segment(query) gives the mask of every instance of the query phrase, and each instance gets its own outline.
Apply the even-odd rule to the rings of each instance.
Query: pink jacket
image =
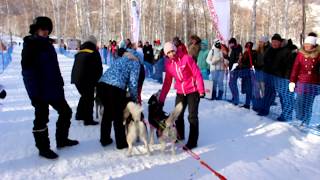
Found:
[[[185,55],[181,58],[177,57],[171,59],[167,59],[165,62],[165,70],[166,74],[161,93],[159,98],[160,102],[164,102],[167,95],[170,89],[173,77],[175,80],[175,84],[174,86],[177,91],[178,94],[184,94],[184,95],[199,91],[199,94],[204,94],[204,84],[202,76],[198,66],[197,65],[191,56],[187,55]]]

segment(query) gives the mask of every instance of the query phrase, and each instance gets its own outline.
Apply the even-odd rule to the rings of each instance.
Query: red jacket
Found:
[[[195,92],[199,92],[199,94],[204,94],[204,84],[202,76],[198,66],[197,65],[191,56],[187,55],[185,55],[181,58],[177,57],[171,59],[167,59],[165,62],[165,69],[166,73],[164,82],[161,93],[159,98],[160,102],[164,102],[167,94],[169,92],[172,82],[172,78],[176,79],[175,80],[175,84],[174,86],[177,91],[178,94],[185,94],[183,95],[189,94]]]
[[[320,75],[319,71],[320,65],[320,52],[316,50],[315,50],[311,52],[307,52],[303,50],[300,50],[295,60],[291,74],[290,78],[290,82],[294,82],[313,84],[320,84]]]

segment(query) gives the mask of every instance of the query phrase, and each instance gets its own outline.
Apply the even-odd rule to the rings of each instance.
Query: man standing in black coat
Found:
[[[94,36],[90,35],[87,39],[80,47],[80,51],[76,54],[71,76],[71,83],[75,84],[77,89],[81,96],[77,107],[76,120],[84,120],[84,125],[96,125],[99,123],[93,120],[94,95],[95,87],[102,74],[102,70],[103,71],[101,58],[96,45],[98,40]]]
[[[264,73],[265,89],[265,94],[262,100],[263,102],[262,107],[258,114],[261,116],[265,116],[269,114],[270,107],[275,99],[276,93],[280,94],[279,95],[282,110],[281,115],[276,120],[283,121],[288,121],[292,120],[292,116],[294,100],[293,94],[289,92],[288,88],[289,80],[290,75],[294,60],[293,55],[288,47],[282,47],[281,45],[283,40],[280,35],[276,33],[272,38],[271,46],[266,52],[264,58],[264,65],[263,69]]]
[[[69,129],[71,123],[72,111],[65,99],[63,86],[64,86],[63,78],[62,78],[59,66],[56,52],[52,44],[52,39],[49,38],[49,35],[52,31],[52,27],[53,27],[51,19],[47,17],[39,16],[33,20],[33,24],[31,24],[29,32],[31,35],[24,37],[24,41],[22,53],[22,61],[21,59],[23,81],[32,105],[35,109],[35,117],[33,130],[36,146],[39,151],[39,155],[49,159],[54,159],[58,157],[56,153],[50,149],[50,142],[49,140],[47,123],[49,122],[49,104],[58,112],[59,116],[56,125],[56,143],[58,149],[63,147],[77,145],[79,141],[68,139]]]

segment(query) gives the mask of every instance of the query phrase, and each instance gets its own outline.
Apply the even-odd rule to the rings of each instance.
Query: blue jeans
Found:
[[[265,91],[264,97],[262,99],[261,109],[260,109],[259,113],[263,115],[265,115],[269,114],[270,108],[275,99],[276,95],[274,80],[274,77],[275,76],[264,73]]]
[[[151,78],[153,74],[153,65],[151,63],[144,61],[144,63],[146,70],[146,77]]]
[[[234,71],[230,71],[230,76],[229,85],[232,95],[232,101],[234,104],[238,104],[239,102],[239,94],[237,82],[238,79],[240,74],[239,75],[239,70],[232,70]]]
[[[250,106],[250,104],[252,97],[252,86],[251,71],[248,69],[243,69],[242,71],[241,69],[242,86],[242,90],[241,90],[243,94],[246,94],[245,106],[246,105]]]
[[[289,92],[288,85],[289,87],[289,81],[290,80],[277,77],[274,77],[275,86],[276,92],[278,92],[280,100],[281,106],[282,111],[280,117],[287,121],[291,121],[292,119],[293,108],[294,100],[294,93]]]
[[[217,87],[219,91],[223,91],[224,89],[223,84],[224,74],[224,70],[214,70],[216,71],[211,71],[211,75],[213,82],[213,90],[216,90]]]

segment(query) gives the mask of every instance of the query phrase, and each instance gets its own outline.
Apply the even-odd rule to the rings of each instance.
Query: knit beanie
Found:
[[[307,44],[316,45],[317,39],[316,37],[312,36],[307,36],[304,42],[304,44]]]
[[[166,56],[168,52],[172,51],[172,50],[176,52],[176,48],[174,44],[171,42],[166,42],[164,45],[164,52]]]

